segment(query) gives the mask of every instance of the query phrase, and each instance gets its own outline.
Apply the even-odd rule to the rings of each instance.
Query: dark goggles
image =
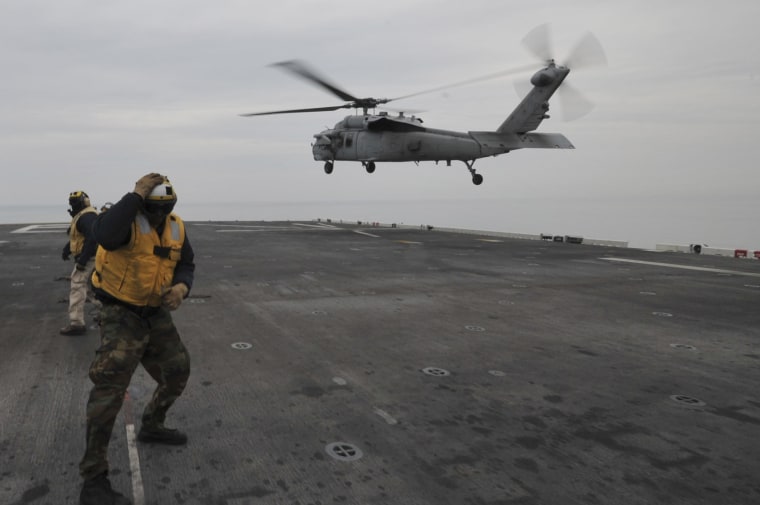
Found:
[[[147,201],[143,202],[143,206],[146,213],[154,215],[167,215],[171,213],[176,203],[175,199],[168,201]]]

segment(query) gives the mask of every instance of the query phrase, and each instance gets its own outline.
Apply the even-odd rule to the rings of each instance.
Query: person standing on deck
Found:
[[[103,303],[100,315],[101,343],[88,373],[93,383],[87,406],[86,452],[80,464],[80,473],[84,481],[80,497],[80,505],[128,505],[130,500],[112,489],[108,476],[107,450],[116,417],[121,408],[128,385],[137,365],[141,364],[158,385],[142,416],[142,423],[137,439],[142,442],[181,445],[186,443],[188,437],[180,431],[166,427],[164,423],[167,411],[184,390],[190,371],[189,356],[174,325],[170,312],[176,310],[188,295],[194,279],[194,255],[182,220],[172,212],[178,198],[168,178],[152,172],[138,179],[134,190],[98,217],[93,228],[98,247],[92,281],[95,295]]]
[[[69,210],[72,220],[68,230],[69,240],[64,247],[62,253],[62,259],[67,262],[73,254],[75,262],[75,267],[70,276],[69,313],[69,324],[59,330],[61,335],[84,335],[87,330],[84,311],[87,298],[91,298],[88,287],[89,278],[93,270],[97,245],[92,231],[92,227],[97,216],[97,211],[91,204],[88,195],[83,191],[74,191],[69,194]]]

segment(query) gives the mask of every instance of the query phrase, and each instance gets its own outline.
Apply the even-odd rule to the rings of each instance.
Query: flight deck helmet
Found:
[[[76,215],[84,209],[91,205],[89,197],[84,191],[78,190],[79,191],[74,191],[69,194],[69,205],[70,207],[68,211],[72,217]]]
[[[171,213],[177,201],[177,196],[171,183],[168,178],[164,176],[163,182],[155,187],[149,195],[144,199],[143,206],[146,213],[153,216],[166,216]]]

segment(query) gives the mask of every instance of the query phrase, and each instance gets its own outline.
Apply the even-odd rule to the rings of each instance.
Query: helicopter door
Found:
[[[342,140],[342,146],[340,150],[341,158],[347,160],[356,160],[357,158],[356,138],[357,132],[344,132],[341,134]]]

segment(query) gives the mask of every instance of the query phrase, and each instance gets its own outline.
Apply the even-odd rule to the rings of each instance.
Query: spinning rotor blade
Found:
[[[246,117],[257,116],[270,115],[281,114],[296,113],[309,112],[332,111],[337,110],[341,108],[350,108],[350,105],[346,104],[347,105],[329,106],[325,107],[309,108],[299,109],[283,110],[266,112],[254,113],[250,113],[240,114],[240,116]]]
[[[358,101],[358,99],[347,92],[341,89],[329,82],[323,77],[318,74],[315,70],[311,68],[304,62],[300,60],[291,60],[272,64],[269,66],[280,67],[304,79],[320,86],[345,101]]]
[[[535,65],[525,65],[527,66],[518,67],[466,80],[434,88],[414,93],[390,99],[387,101],[404,99],[424,94],[432,93],[438,91],[451,88],[502,77],[507,75],[524,72],[535,69]]]
[[[603,65],[607,63],[606,56],[600,43],[594,35],[588,31],[576,44],[564,64],[567,68],[572,70],[597,65]],[[593,109],[593,103],[575,89],[563,82],[558,90],[561,104],[563,119],[568,121],[580,118]],[[545,62],[554,62],[554,54],[551,42],[551,32],[549,23],[538,26],[529,32],[523,39],[523,45],[532,53]]]
[[[562,119],[565,121],[572,121],[581,118],[593,110],[594,104],[573,87],[563,82],[558,91],[559,94]]]
[[[568,68],[573,69],[598,65],[606,65],[607,61],[606,56],[600,42],[591,32],[587,32],[576,44],[570,54],[562,64]],[[545,62],[553,60],[555,56],[551,41],[552,38],[550,24],[542,24],[533,29],[524,37],[522,42],[526,49]]]
[[[523,46],[543,62],[547,62],[553,58],[553,51],[551,41],[550,25],[548,23],[537,26],[533,29],[523,38],[522,42]]]
[[[565,65],[572,69],[585,68],[598,65],[603,66],[607,64],[606,56],[600,42],[591,32],[587,32],[578,42],[568,57]]]

